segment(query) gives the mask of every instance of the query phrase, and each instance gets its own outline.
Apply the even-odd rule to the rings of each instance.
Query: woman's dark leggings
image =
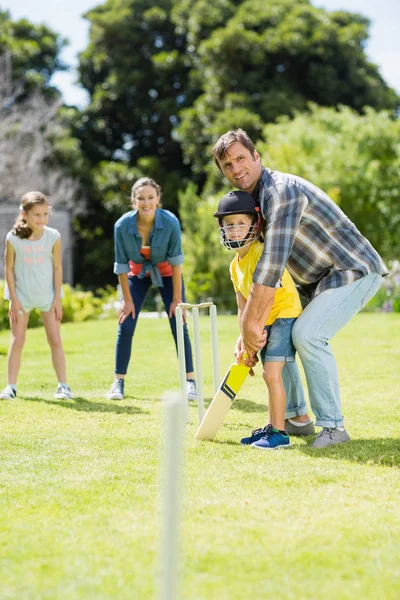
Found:
[[[131,295],[135,306],[135,310],[136,316],[134,320],[130,314],[119,326],[116,347],[116,363],[115,374],[126,374],[131,355],[132,341],[140,311],[152,282],[150,277],[145,277],[141,280],[136,276],[128,276]],[[162,277],[163,283],[163,287],[158,288],[164,304],[165,310],[168,316],[173,296],[172,276]],[[191,344],[186,323],[184,325],[184,342],[186,366],[186,372],[189,373],[193,371],[193,364]],[[176,349],[177,347],[177,332],[175,315],[169,321],[171,330],[174,338]],[[182,278],[182,301],[185,302],[184,284]]]

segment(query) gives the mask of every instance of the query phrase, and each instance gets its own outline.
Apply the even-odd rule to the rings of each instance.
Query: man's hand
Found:
[[[263,327],[255,323],[242,320],[242,335],[243,345],[246,350],[250,356],[256,353],[263,348],[267,340],[267,336],[266,332]]]

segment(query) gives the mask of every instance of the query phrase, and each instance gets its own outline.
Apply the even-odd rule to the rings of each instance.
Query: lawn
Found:
[[[216,442],[196,442],[193,438],[198,421],[196,404],[190,406],[190,422],[185,428],[181,542],[181,598],[187,600],[241,600],[247,597],[287,600],[400,599],[400,314],[360,314],[333,342],[339,368],[346,426],[353,440],[342,446],[317,451],[310,447],[312,439],[294,439],[292,448],[270,453],[240,446],[239,439],[254,428],[266,423],[266,391],[259,366],[256,377],[245,383]],[[178,387],[178,366],[166,319],[142,319],[138,325],[124,402],[107,401],[103,396],[112,381],[116,324],[112,321],[62,325],[70,383],[77,397],[72,401],[54,400],[56,382],[42,328],[29,330],[16,401],[0,401],[0,600],[157,599],[157,575],[160,563],[160,474],[163,443],[164,413],[160,399],[164,391]],[[231,361],[238,321],[232,316],[223,316],[218,319],[221,374]],[[206,403],[212,397],[212,376],[208,318],[201,318]],[[4,383],[9,332],[0,332],[0,372]]]

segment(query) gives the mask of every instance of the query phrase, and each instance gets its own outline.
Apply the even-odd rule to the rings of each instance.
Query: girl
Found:
[[[11,333],[11,341],[8,358],[8,384],[0,395],[0,399],[14,399],[17,395],[17,379],[21,364],[21,357],[25,340],[30,311],[35,308],[39,309],[51,350],[52,360],[58,380],[56,398],[73,398],[72,393],[66,382],[66,372],[65,357],[60,334],[60,324],[62,316],[61,297],[62,275],[62,260],[60,232],[47,226],[49,215],[49,201],[41,192],[29,192],[21,198],[20,213],[12,230],[6,235],[5,270],[6,281],[5,298],[9,300],[9,313]]]
[[[288,427],[285,417],[286,396],[282,378],[282,371],[286,362],[295,362],[295,349],[292,342],[291,334],[294,323],[302,311],[299,295],[290,274],[285,268],[279,287],[275,293],[274,303],[264,329],[265,344],[261,351],[260,356],[263,363],[263,376],[268,389],[268,404],[269,424],[265,427],[254,430],[250,436],[242,439],[242,444],[268,450],[289,447],[290,441],[287,431]],[[251,195],[244,191],[232,191],[225,195],[219,203],[218,210],[214,215],[219,221],[222,244],[228,248],[236,250],[236,255],[230,264],[230,273],[237,299],[239,324],[251,289],[254,273],[264,247],[262,233],[263,224],[259,208]],[[244,347],[240,336],[236,345],[235,354],[239,364],[244,354]],[[301,422],[308,425],[312,423],[305,407],[303,415],[296,418]],[[289,425],[296,427],[296,421],[289,421]]]
[[[119,327],[116,348],[115,380],[106,396],[110,399],[121,400],[124,396],[124,382],[131,354],[132,340],[140,311],[148,291],[152,284],[158,288],[165,306],[176,347],[177,341],[175,310],[177,304],[185,301],[182,268],[183,260],[180,225],[178,219],[170,212],[160,208],[161,190],[159,185],[151,178],[140,178],[132,187],[131,197],[133,210],[123,216],[116,222],[114,230],[115,258],[114,271],[118,276],[123,298],[122,304],[118,314]],[[187,392],[189,400],[197,400],[197,394],[194,378],[191,346],[186,324],[184,330],[185,355],[187,372]]]

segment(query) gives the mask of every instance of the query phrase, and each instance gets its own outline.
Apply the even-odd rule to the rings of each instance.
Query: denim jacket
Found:
[[[155,220],[149,238],[149,245],[151,249],[150,260],[146,260],[140,253],[142,245],[142,239],[137,228],[137,211],[131,211],[122,216],[114,225],[114,240],[115,254],[114,273],[119,274],[130,273],[129,261],[144,264],[138,278],[144,278],[149,271],[153,285],[163,287],[162,278],[156,264],[166,261],[172,266],[183,264],[183,256],[181,238],[181,230],[179,220],[171,213],[163,209],[157,209],[155,213]]]

